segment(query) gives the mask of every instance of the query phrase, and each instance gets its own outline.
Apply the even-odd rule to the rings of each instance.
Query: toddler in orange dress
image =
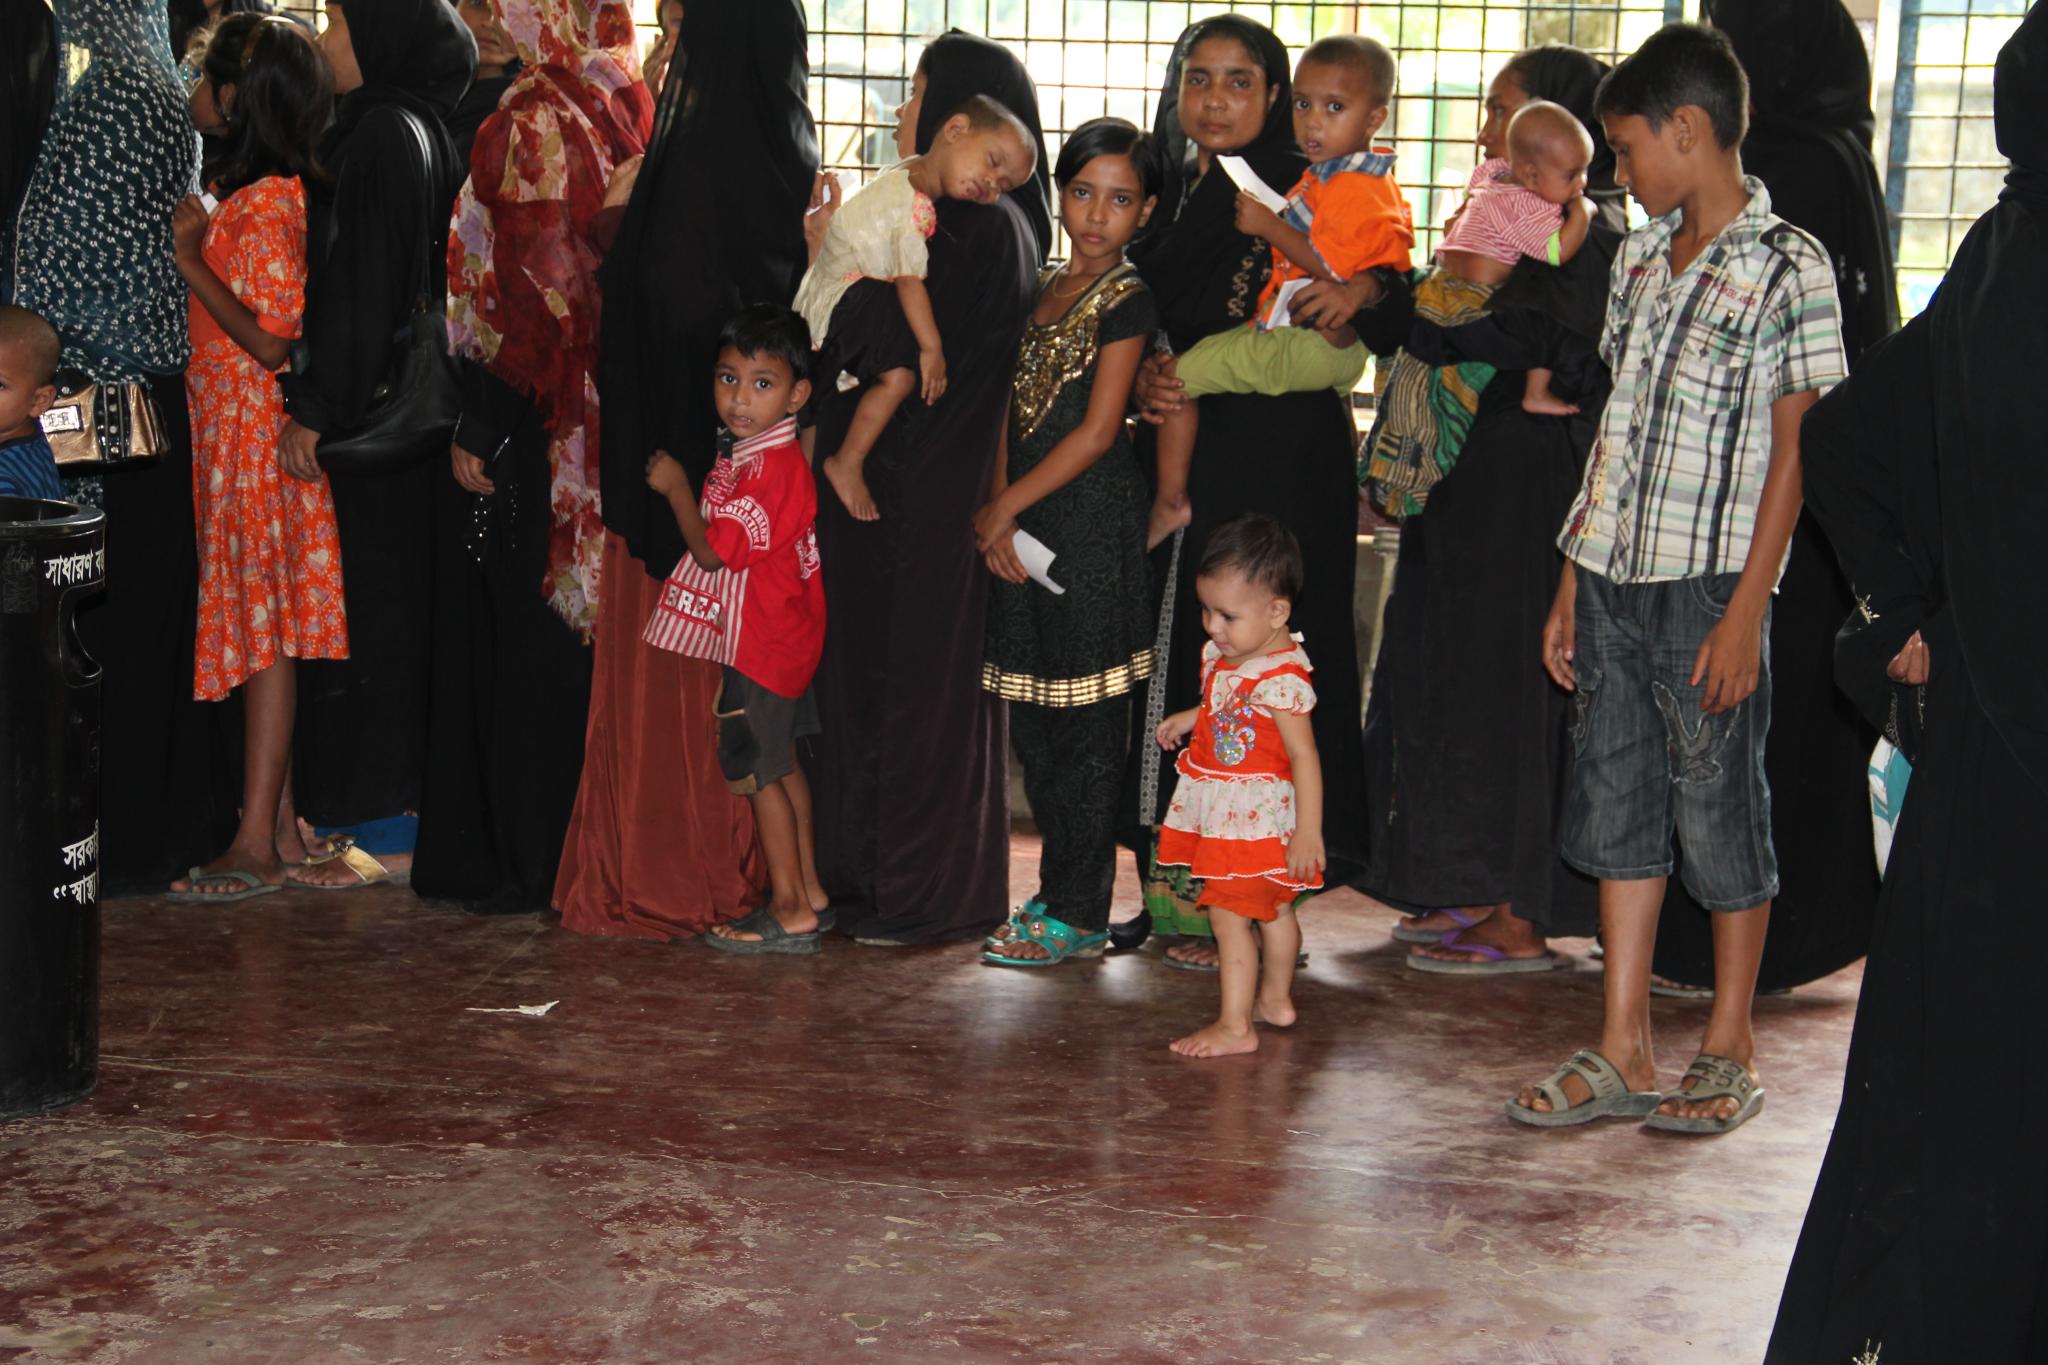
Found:
[[[1293,903],[1301,892],[1323,886],[1322,779],[1309,718],[1315,703],[1308,658],[1287,625],[1304,576],[1301,552],[1291,532],[1269,516],[1250,515],[1226,523],[1209,536],[1195,580],[1206,632],[1200,705],[1165,718],[1155,733],[1162,749],[1186,748],[1177,759],[1178,783],[1161,832],[1157,862],[1185,867],[1204,883],[1197,905],[1208,909],[1220,957],[1221,1008],[1215,1022],[1172,1043],[1173,1052],[1200,1059],[1256,1051],[1255,1021],[1286,1028],[1296,1020],[1290,991],[1301,937]]]

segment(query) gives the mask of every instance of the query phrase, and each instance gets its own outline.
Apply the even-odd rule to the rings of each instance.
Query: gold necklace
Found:
[[[1101,272],[1085,278],[1078,289],[1068,292],[1062,292],[1059,286],[1060,280],[1064,280],[1070,272],[1070,267],[1063,266],[1059,278],[1055,282],[1050,291],[1054,299],[1068,299],[1077,297],[1101,278],[1107,271]]]

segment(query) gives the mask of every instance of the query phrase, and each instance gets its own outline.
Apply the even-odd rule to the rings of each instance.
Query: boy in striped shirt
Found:
[[[1804,411],[1847,373],[1831,264],[1814,240],[1772,215],[1762,183],[1743,174],[1739,153],[1749,105],[1746,79],[1725,38],[1706,28],[1673,24],[1652,37],[1604,81],[1595,102],[1624,184],[1653,220],[1629,236],[1616,260],[1601,348],[1614,382],[1581,488],[1558,543],[1567,561],[1541,643],[1543,666],[1574,698],[1572,758],[1560,823],[1561,855],[1600,882],[1607,1006],[1601,1042],[1507,1104],[1508,1116],[1536,1126],[1564,1126],[1608,1115],[1646,1118],[1647,1126],[1690,1133],[1726,1133],[1762,1109],[1749,1010],[1778,880],[1763,759],[1770,709],[1769,608],[1801,506],[1799,425]],[[1716,995],[1700,1053],[1676,1090],[1658,1091],[1647,995],[1659,913],[1677,834],[1686,888],[1714,917]]]

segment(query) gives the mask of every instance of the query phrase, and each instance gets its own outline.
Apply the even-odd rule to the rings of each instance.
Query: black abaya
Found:
[[[447,460],[434,460],[436,511],[430,730],[412,886],[423,896],[457,899],[482,912],[548,909],[581,771],[592,671],[592,651],[548,604],[541,589],[548,569],[551,477],[547,433],[531,401],[477,369],[460,439],[488,456],[496,495],[481,498],[456,485]]]
[[[2048,1096],[2033,1079],[2048,1039],[2038,980],[2048,927],[2038,910],[2038,840],[2048,821],[2048,725],[2041,703],[2048,666],[2048,611],[2039,594],[2040,529],[2048,515],[2040,436],[2048,426],[2048,333],[2039,324],[2048,307],[2048,10],[2036,6],[2000,54],[1993,89],[1998,146],[2013,162],[2001,200],[1968,234],[1927,312],[1809,415],[1844,437],[1816,441],[1806,485],[1857,589],[1940,602],[1926,629],[1932,673],[1925,691],[1926,724],[1894,842],[1851,1042],[1840,1111],[1790,1270],[1767,1361],[2034,1361],[2048,1356],[2048,1177],[2039,1149]],[[1939,546],[1925,545],[1928,503],[1939,506]]]
[[[343,98],[322,155],[332,180],[314,197],[309,228],[309,266],[305,337],[310,362],[304,374],[281,376],[291,418],[324,436],[359,427],[391,362],[391,336],[417,304],[422,279],[429,298],[442,297],[449,212],[464,175],[442,122],[468,87],[476,56],[474,40],[445,0],[355,0],[348,11],[350,34],[366,84]],[[299,811],[317,824],[343,825],[396,815],[418,807],[425,758],[436,472],[446,473],[446,453],[437,451],[418,463],[383,473],[331,473],[349,626],[350,658],[301,664],[293,782]],[[417,142],[401,108],[428,130],[433,163],[422,183]]]
[[[1872,848],[1867,768],[1878,733],[1835,686],[1834,636],[1854,603],[1831,546],[1810,514],[1801,515],[1773,609],[1771,628],[1772,717],[1765,759],[1780,880],[1757,984],[1767,991],[1813,982],[1865,955],[1879,886]],[[1870,72],[1861,34],[1839,0],[1711,0],[1707,16],[1728,33],[1751,78],[1755,116],[1741,149],[1745,170],[1765,181],[1775,214],[1816,236],[1834,264],[1845,346],[1852,370],[1863,353],[1898,327],[1896,291],[1885,210],[1871,153]],[[1653,970],[1683,984],[1713,981],[1712,919],[1673,876],[1668,885]]]
[[[1476,360],[1497,366],[1456,463],[1433,490],[1426,512],[1405,520],[1364,733],[1369,859],[1359,885],[1382,900],[1416,910],[1508,903],[1544,936],[1585,936],[1597,928],[1596,886],[1557,857],[1557,813],[1567,755],[1565,696],[1542,672],[1536,647],[1563,566],[1555,538],[1578,489],[1609,379],[1595,349],[1605,286],[1619,235],[1601,227],[1566,267],[1520,266],[1524,277],[1538,276],[1550,314],[1511,306],[1447,334],[1418,328],[1409,350],[1432,365]],[[1581,407],[1581,417],[1562,419],[1529,415],[1521,406],[1526,370],[1538,364],[1553,370],[1552,389]],[[1512,304],[1517,292],[1505,287],[1495,300]],[[1555,319],[1576,314],[1576,329]]]
[[[950,385],[937,407],[907,402],[876,444],[864,469],[881,519],[858,522],[821,479],[817,532],[829,606],[824,653],[814,685],[824,732],[806,747],[805,767],[815,791],[819,874],[840,910],[839,926],[858,937],[939,944],[977,937],[1003,921],[1008,887],[1007,741],[1003,703],[980,684],[989,578],[974,547],[971,517],[988,498],[1017,344],[1035,299],[1039,252],[1025,212],[1007,198],[992,207],[944,201],[930,249],[928,286],[945,348]],[[834,350],[857,355],[856,370],[864,379],[889,368],[915,366],[916,344],[887,283],[862,281],[838,311],[850,324]],[[816,446],[821,454],[838,448],[861,395],[830,391],[820,406]]]

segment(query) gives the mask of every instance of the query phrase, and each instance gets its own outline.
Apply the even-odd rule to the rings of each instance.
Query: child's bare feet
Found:
[[[1255,1003],[1253,1015],[1254,1021],[1280,1028],[1290,1027],[1297,1021],[1298,1015],[1289,995],[1282,995],[1269,998],[1263,991]]]
[[[859,467],[842,454],[826,457],[821,466],[830,484],[853,517],[863,521],[879,520],[879,514]]]
[[[1147,533],[1147,550],[1155,548],[1167,538],[1191,522],[1191,505],[1184,494],[1174,498],[1162,497],[1154,502],[1149,517]]]
[[[1580,406],[1563,401],[1545,388],[1526,392],[1522,405],[1524,410],[1532,414],[1562,417],[1576,415],[1580,412]]]
[[[1195,1058],[1211,1058],[1255,1052],[1260,1045],[1255,1029],[1248,1027],[1241,1031],[1229,1029],[1220,1020],[1172,1043],[1169,1049],[1179,1055]]]

